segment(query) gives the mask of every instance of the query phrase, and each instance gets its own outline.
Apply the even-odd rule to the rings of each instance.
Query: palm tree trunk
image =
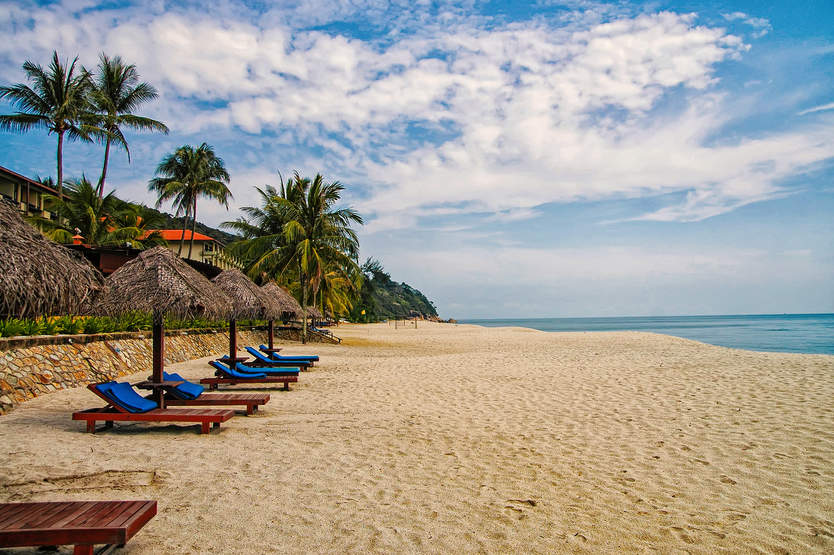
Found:
[[[57,160],[57,182],[58,198],[62,199],[63,174],[62,165],[62,152],[64,132],[62,129],[58,133]]]
[[[301,304],[302,310],[302,344],[306,344],[307,319],[306,302],[306,288],[304,276],[303,272],[301,270],[301,261],[299,258],[299,273],[302,296]]]
[[[196,227],[196,195],[193,202],[192,219],[192,232],[189,245],[188,259],[191,259],[194,240],[194,235]]]
[[[104,158],[102,171],[98,186],[99,199],[103,198],[103,192],[106,176],[108,164],[111,141],[109,136],[106,141],[105,153]]]
[[[183,219],[184,219],[183,224],[181,238],[178,251],[178,257],[181,257],[184,244],[185,233],[187,229],[188,223],[188,215],[189,217],[188,211],[184,214]]]

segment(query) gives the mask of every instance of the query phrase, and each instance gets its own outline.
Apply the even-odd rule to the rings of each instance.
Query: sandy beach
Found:
[[[480,552],[832,552],[834,538],[834,356],[746,352],[647,333],[547,333],[518,328],[493,328],[420,322],[417,329],[396,329],[386,324],[339,327],[344,345],[288,345],[285,354],[320,353],[322,361],[287,392],[271,390],[272,400],[258,415],[236,417],[210,435],[197,435],[195,427],[135,424],[94,435],[83,433],[84,424],[70,420],[70,412],[101,404],[86,388],[62,391],[34,399],[0,419],[0,501],[75,499],[158,499],[160,512],[124,549],[130,553]],[[188,378],[211,374],[205,359],[171,366]]]

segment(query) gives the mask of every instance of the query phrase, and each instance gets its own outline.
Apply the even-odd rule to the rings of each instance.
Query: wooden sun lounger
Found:
[[[63,545],[74,545],[74,555],[92,554],[94,544],[108,544],[122,546],[142,528],[157,512],[157,501],[89,501],[6,503],[0,504],[0,547],[52,546]]]
[[[279,368],[286,367],[299,368],[302,370],[308,370],[314,363],[310,361],[270,361],[268,362],[260,360],[256,358],[250,361],[245,358],[241,359],[235,359],[235,362],[242,362],[247,366],[254,368]],[[216,359],[219,361],[230,366],[231,359],[227,356]]]
[[[222,422],[229,420],[235,415],[235,411],[231,409],[224,410],[216,409],[157,409],[142,413],[133,413],[116,411],[110,407],[96,409],[90,409],[73,413],[72,420],[83,420],[87,422],[87,432],[96,433],[96,422],[100,421],[104,422],[106,428],[111,428],[114,421],[176,422],[195,422],[201,424],[201,433],[205,434],[209,433],[212,426],[218,428]]]
[[[251,415],[258,410],[259,406],[266,404],[270,399],[269,394],[261,393],[221,393],[209,394],[205,393],[192,400],[185,400],[166,395],[166,400],[165,402],[167,406],[244,406],[246,410],[246,415]]]
[[[175,387],[166,388],[165,401],[165,406],[244,406],[247,415],[251,415],[258,411],[259,407],[266,404],[270,399],[270,395],[266,393],[217,393],[215,394],[203,393],[194,399],[183,399],[175,395],[172,391]],[[141,389],[148,389],[154,384],[150,379],[145,381],[134,384],[134,387]]]
[[[210,390],[216,390],[219,384],[226,384],[230,385],[241,384],[269,384],[284,383],[283,390],[289,390],[289,383],[298,382],[298,376],[269,376],[261,378],[222,377],[201,378],[200,383],[208,386]]]
[[[206,409],[155,409],[144,412],[129,412],[114,404],[96,388],[97,383],[86,386],[94,393],[108,403],[107,407],[76,412],[72,414],[72,420],[83,420],[87,422],[87,432],[96,433],[96,422],[100,421],[105,422],[106,428],[111,428],[114,421],[180,422],[197,422],[201,424],[201,433],[208,434],[212,425],[219,428],[220,424],[232,418],[235,414],[234,410]]]

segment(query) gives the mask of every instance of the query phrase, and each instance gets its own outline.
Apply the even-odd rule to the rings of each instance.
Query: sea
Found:
[[[640,331],[660,333],[695,340],[719,346],[758,351],[822,354],[834,354],[834,314],[791,314],[692,316],[618,317],[507,319],[481,319],[459,320],[459,322],[484,326],[501,326],[526,327],[548,332],[605,331]]]

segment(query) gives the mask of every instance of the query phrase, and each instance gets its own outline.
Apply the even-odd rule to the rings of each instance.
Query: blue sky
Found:
[[[121,151],[112,156],[107,182],[124,198],[152,203],[145,187],[160,159],[181,144],[211,143],[230,169],[235,200],[230,211],[205,203],[199,207],[200,219],[214,225],[238,216],[238,207],[256,202],[253,187],[277,182],[277,172],[321,173],[348,186],[347,200],[367,218],[361,236],[363,255],[379,258],[393,277],[419,288],[437,303],[441,315],[461,318],[811,312],[834,312],[834,5],[830,1],[780,2],[713,2],[475,1],[455,2],[356,0],[241,3],[131,3],[78,1],[0,3],[0,82],[20,83],[24,60],[46,63],[53,49],[92,68],[100,51],[131,61],[162,96],[144,112],[169,124],[170,136],[129,135],[132,164]],[[30,176],[54,174],[54,136],[0,134],[0,164]],[[75,143],[65,149],[65,176],[99,175],[102,147]]]

